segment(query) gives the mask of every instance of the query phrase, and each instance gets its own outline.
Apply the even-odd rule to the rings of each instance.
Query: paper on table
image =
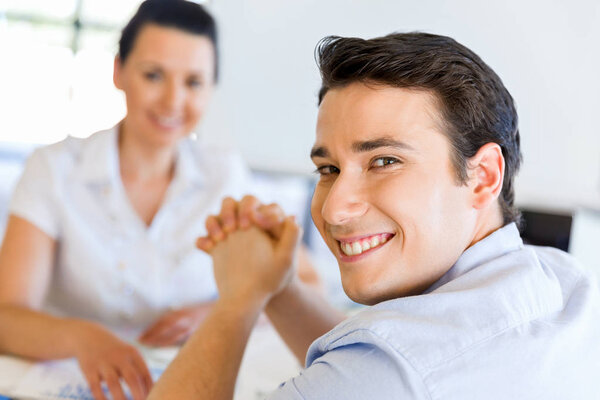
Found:
[[[0,369],[2,373],[0,379],[0,394],[6,395],[17,398],[40,399],[66,399],[93,400],[93,397],[75,359],[60,360],[36,363],[23,361],[13,357],[0,357]],[[176,356],[177,348],[155,350],[141,347],[139,349],[146,362],[154,380],[158,379],[168,364]]]
[[[23,361],[17,358],[0,356],[0,395],[37,400],[77,399],[82,400],[93,399],[75,359],[36,363]],[[282,382],[297,374],[301,368],[293,355],[276,333],[270,324],[259,324],[251,335],[238,377],[234,396],[234,400],[251,400],[262,399]],[[177,354],[177,348],[153,349],[137,345],[155,380]]]
[[[8,395],[14,388],[21,378],[33,364],[33,363],[7,356],[0,356],[0,395]]]

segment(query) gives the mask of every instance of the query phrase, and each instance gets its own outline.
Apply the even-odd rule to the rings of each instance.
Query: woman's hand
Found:
[[[165,313],[158,320],[142,333],[138,340],[142,344],[150,346],[166,346],[182,344],[197,328],[205,318],[213,303],[205,303],[197,305],[191,306]]]
[[[146,398],[152,386],[152,379],[145,362],[135,347],[125,343],[107,330],[97,324],[85,321],[76,321],[74,326],[75,354],[81,369],[89,385],[91,392],[96,400],[107,400],[101,387],[104,382],[114,400],[127,400],[120,381],[123,380],[129,388],[134,400],[142,400]]]

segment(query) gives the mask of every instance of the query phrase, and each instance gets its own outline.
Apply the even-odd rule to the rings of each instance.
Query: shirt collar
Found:
[[[112,183],[119,173],[118,146],[118,131],[119,123],[115,126],[106,130],[97,132],[84,141],[79,163],[78,174],[84,182],[88,183],[105,184]]]
[[[523,247],[523,243],[516,225],[514,222],[504,226],[465,250],[453,266],[437,281],[424,293],[428,293],[433,291],[447,283],[463,275],[482,264]]]
[[[195,157],[194,147],[198,144],[187,137],[179,142],[177,149],[177,156],[173,181],[176,184],[186,186],[190,185],[197,186],[204,186],[205,178],[201,171],[202,169]]]
[[[85,183],[106,184],[118,182],[119,172],[118,135],[120,123],[111,128],[96,133],[86,140],[82,150],[78,173]],[[196,164],[193,147],[196,143],[186,138],[179,143],[177,149],[177,155],[173,182],[182,189],[191,185],[203,186],[204,180],[200,166]]]

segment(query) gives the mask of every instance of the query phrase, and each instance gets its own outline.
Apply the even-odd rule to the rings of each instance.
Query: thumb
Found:
[[[282,225],[282,231],[276,245],[276,253],[281,259],[283,261],[288,264],[293,261],[295,252],[297,250],[301,235],[302,229],[296,224],[294,215],[285,219]]]
[[[216,244],[208,237],[199,237],[196,242],[196,247],[200,250],[201,250],[210,255],[212,251]]]
[[[270,205],[268,206],[262,206],[258,209],[253,210],[251,216],[252,222],[266,232],[270,234],[273,238],[278,239],[281,237],[285,220],[285,216],[280,208],[275,205]]]

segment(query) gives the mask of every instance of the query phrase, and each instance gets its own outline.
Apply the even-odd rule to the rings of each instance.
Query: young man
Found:
[[[195,398],[230,399],[245,344],[258,315],[264,310],[300,360],[306,356],[306,369],[274,391],[273,399],[597,399],[595,383],[600,366],[600,302],[596,283],[563,251],[522,245],[517,227],[518,213],[513,206],[513,180],[520,163],[519,136],[514,102],[496,74],[474,53],[450,38],[422,33],[394,34],[370,40],[329,37],[318,47],[322,79],[316,142],[311,155],[320,175],[312,203],[313,221],[338,261],[344,290],[355,301],[372,306],[346,320],[293,277],[293,256],[299,229],[274,206],[262,206],[248,196],[239,203],[226,199],[220,216],[207,220],[208,237],[199,239],[199,247],[212,253],[220,297],[203,326],[193,336],[157,384],[151,398]]]

